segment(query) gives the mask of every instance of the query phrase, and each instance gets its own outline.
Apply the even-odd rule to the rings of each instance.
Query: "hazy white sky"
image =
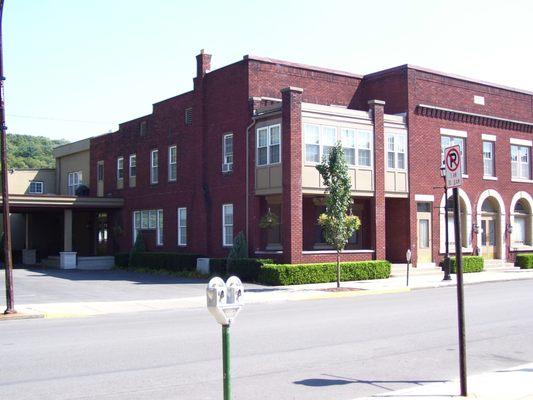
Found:
[[[8,132],[75,140],[115,130],[118,123],[149,113],[153,103],[191,89],[195,68],[195,55],[203,48],[213,55],[212,69],[240,60],[247,53],[364,74],[407,63],[533,91],[533,1],[449,0],[402,1],[276,0],[263,1],[97,0],[4,0],[4,55],[6,112]]]

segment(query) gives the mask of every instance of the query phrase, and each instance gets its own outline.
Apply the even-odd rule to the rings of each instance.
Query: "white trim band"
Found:
[[[533,141],[529,140],[513,138],[510,138],[510,144],[517,145],[532,147],[533,145]]]
[[[450,129],[448,128],[440,128],[440,134],[446,136],[451,136],[458,137],[467,138],[467,131]]]
[[[482,134],[482,140],[485,141],[489,141],[496,142],[496,135],[488,134]]]
[[[415,194],[415,201],[420,202],[434,202],[434,195]]]

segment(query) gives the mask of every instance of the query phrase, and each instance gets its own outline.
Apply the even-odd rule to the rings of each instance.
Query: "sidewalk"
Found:
[[[533,400],[533,363],[531,363],[508,369],[494,371],[478,375],[468,376],[467,383],[468,399],[491,400]],[[405,389],[358,399],[356,400],[381,400],[399,398],[403,400],[432,400],[455,399],[466,399],[460,396],[460,382],[457,380],[440,383],[425,385],[414,388]]]
[[[336,287],[335,283],[316,284],[272,287],[255,285],[251,288],[245,289],[245,304],[311,300],[406,292],[417,289],[456,286],[456,276],[452,275],[452,281],[442,281],[443,274],[440,268],[410,268],[409,286],[406,285],[406,264],[394,264],[390,279],[342,282],[343,291],[330,291]],[[205,295],[190,297],[142,300],[49,303],[41,304],[17,304],[16,308],[18,312],[17,317],[25,316],[30,317],[42,316],[46,318],[57,318],[80,317],[118,313],[197,308],[202,308],[206,306]],[[464,274],[464,285],[521,279],[533,279],[533,270],[522,270],[508,265],[507,267],[491,268],[479,273]]]

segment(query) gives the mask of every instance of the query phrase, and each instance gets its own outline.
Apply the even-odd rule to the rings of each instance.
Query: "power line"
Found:
[[[25,119],[46,120],[64,122],[77,123],[100,124],[115,124],[115,122],[105,121],[97,121],[79,120],[65,119],[49,117],[37,116],[33,116],[14,114],[6,114],[10,117],[21,118]]]

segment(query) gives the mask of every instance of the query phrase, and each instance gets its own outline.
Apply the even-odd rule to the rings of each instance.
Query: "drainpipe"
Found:
[[[248,243],[250,243],[249,238],[249,182],[250,178],[249,177],[250,173],[249,169],[249,160],[250,156],[249,145],[249,137],[250,129],[255,125],[257,118],[256,112],[254,109],[252,116],[252,121],[250,125],[246,129],[246,172],[245,176],[246,186],[245,213],[246,211],[245,225],[246,239]]]

